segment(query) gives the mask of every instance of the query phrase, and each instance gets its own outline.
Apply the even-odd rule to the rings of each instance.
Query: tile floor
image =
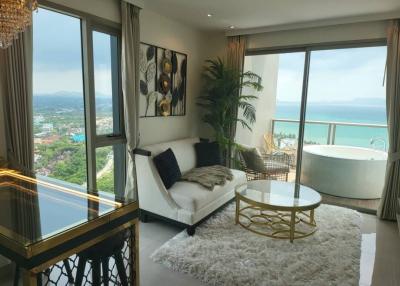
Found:
[[[340,206],[349,207],[358,210],[364,210],[369,213],[375,213],[378,208],[380,201],[380,199],[353,199],[334,196],[329,195],[321,193],[320,193],[322,200],[323,203],[331,204]]]
[[[374,285],[375,286],[396,286],[400,285],[400,237],[396,223],[378,220],[375,216],[367,214],[362,214],[363,220],[362,231],[363,235],[360,280],[360,286]],[[158,285],[167,286],[192,286],[203,285],[202,283],[187,275],[170,271],[170,270],[162,266],[151,261],[149,257],[154,250],[181,231],[180,229],[162,222],[156,221],[152,221],[140,225],[140,264],[141,272],[140,274],[141,286],[154,286]],[[12,286],[11,278],[6,281],[0,281],[0,286]]]

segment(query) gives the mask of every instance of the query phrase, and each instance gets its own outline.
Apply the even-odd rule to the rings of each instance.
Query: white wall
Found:
[[[381,39],[386,37],[387,21],[376,21],[374,22],[369,22],[337,25],[321,27],[289,30],[264,33],[248,35],[248,49],[254,49],[299,45],[305,45],[319,43],[339,42],[344,41]]]
[[[192,136],[197,136],[204,135],[204,129],[200,127],[202,125],[196,104],[196,98],[201,92],[201,76],[204,60],[222,53],[225,47],[225,37],[221,34],[213,34],[201,32],[166,17],[144,9],[141,14],[141,41],[188,54],[188,74],[187,97],[186,116],[182,117],[170,117],[164,118],[160,117],[146,118],[140,118],[141,145],[145,145],[165,141]]]
[[[272,55],[263,55],[246,57],[244,67],[244,71],[251,71],[261,76],[262,80],[263,90],[260,92],[256,92],[244,90],[243,94],[249,95],[249,94],[258,96],[257,100],[252,101],[252,103],[256,108],[256,121],[253,125],[251,131],[243,127],[239,122],[237,126],[236,142],[244,145],[262,148],[264,147],[263,135],[272,132],[271,120],[273,119],[276,107],[277,86],[279,62],[279,54],[274,54]],[[242,113],[238,114],[243,118]]]

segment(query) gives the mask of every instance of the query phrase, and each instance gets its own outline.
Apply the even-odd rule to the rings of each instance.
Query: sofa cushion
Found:
[[[263,160],[260,153],[257,148],[244,148],[238,152],[240,153],[240,154],[247,168],[254,171],[263,173],[267,171]]]
[[[194,146],[195,143],[199,142],[199,138],[189,138],[151,145],[143,146],[141,148],[151,152],[153,157],[169,148],[173,151],[179,166],[182,173],[184,173],[188,171],[196,166],[196,156]]]
[[[153,158],[154,163],[163,182],[166,189],[172,188],[170,187],[181,178],[181,172],[173,151],[169,147],[167,150],[159,154]]]
[[[237,170],[232,170],[233,176],[233,180],[228,182],[222,186],[215,186],[214,190],[211,191],[200,185],[196,183],[189,182],[183,181],[176,182],[169,190],[170,195],[179,206],[184,209],[191,212],[196,212],[209,204],[218,198],[224,195],[229,192],[233,191],[236,185],[241,184],[246,182],[246,176],[244,172]]]
[[[196,167],[203,167],[217,165],[221,165],[221,157],[220,150],[219,146],[217,142],[201,142],[194,144],[194,146],[196,154]]]

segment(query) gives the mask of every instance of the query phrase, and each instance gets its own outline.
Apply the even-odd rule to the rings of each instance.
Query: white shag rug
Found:
[[[191,275],[209,285],[242,286],[298,286],[358,285],[361,247],[361,217],[359,213],[353,210],[329,205],[322,205],[316,209],[315,218],[319,229],[310,237],[298,239],[291,243],[287,240],[268,238],[251,232],[234,223],[235,203],[222,210],[198,227],[194,236],[190,237],[183,231],[167,242],[151,255],[152,260],[173,270]]]

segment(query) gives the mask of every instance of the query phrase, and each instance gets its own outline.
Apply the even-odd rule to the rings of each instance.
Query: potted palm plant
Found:
[[[245,72],[238,71],[229,67],[220,57],[215,60],[207,60],[204,72],[205,86],[204,94],[198,98],[197,104],[205,110],[202,119],[205,123],[211,126],[214,131],[216,140],[219,144],[226,165],[231,167],[232,159],[232,152],[236,145],[234,139],[234,131],[238,123],[251,131],[251,126],[256,120],[256,110],[251,101],[258,97],[251,94],[243,94],[242,90],[247,92],[262,91],[261,77],[254,73],[249,71]],[[243,117],[239,119],[238,114],[239,110],[243,112]]]

